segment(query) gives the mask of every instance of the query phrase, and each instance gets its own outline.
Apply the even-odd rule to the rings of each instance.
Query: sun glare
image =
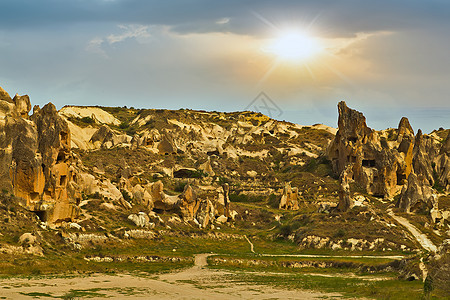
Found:
[[[319,41],[315,38],[301,31],[290,30],[283,32],[276,38],[271,41],[266,49],[266,51],[275,55],[281,59],[286,60],[293,62],[298,61],[304,61],[311,58],[315,55],[319,53],[321,49]]]

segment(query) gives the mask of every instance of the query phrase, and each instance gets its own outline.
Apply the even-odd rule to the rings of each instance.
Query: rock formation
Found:
[[[348,177],[349,177],[349,169],[348,167],[341,173],[340,178],[340,185],[338,193],[339,197],[339,202],[337,208],[338,210],[343,212],[347,211],[353,207],[353,199],[351,198],[350,191],[350,187],[348,181],[349,181]]]
[[[131,143],[132,139],[131,137],[125,134],[121,134],[114,132],[111,128],[106,125],[102,125],[91,137],[90,142],[93,143],[95,148],[105,148],[109,149],[120,144],[126,144]]]
[[[435,203],[435,198],[432,189],[429,185],[427,179],[422,175],[417,176],[416,174],[412,173],[408,176],[408,184],[404,186],[404,190],[402,191],[401,196],[397,205],[401,210],[405,212],[418,211],[426,211],[427,208],[430,209],[434,207]]]
[[[444,142],[441,147],[439,154],[435,159],[434,162],[436,170],[437,180],[439,185],[448,192],[450,192],[450,134],[448,134]]]
[[[289,182],[287,182],[284,187],[283,189],[283,193],[279,204],[279,209],[296,210],[300,209],[299,208],[298,197],[298,189],[296,188],[291,188],[291,186]]]
[[[11,192],[23,201],[23,205],[30,210],[35,211],[42,220],[53,223],[74,218],[78,213],[78,204],[81,197],[76,189],[76,173],[71,163],[70,134],[67,123],[58,116],[55,106],[50,103],[41,108],[35,106],[32,117],[27,116],[31,107],[29,96],[16,96],[11,100],[6,92],[0,90],[2,114],[0,122],[0,159],[2,163],[0,169],[0,187]]]
[[[335,138],[328,148],[328,156],[331,160],[334,172],[340,175],[347,167],[352,175],[349,179],[353,180],[363,187],[369,194],[390,199],[401,191],[403,186],[408,183],[410,174],[414,173],[427,181],[422,183],[431,187],[434,183],[434,171],[442,175],[444,186],[448,186],[445,180],[448,175],[446,164],[446,156],[442,155],[436,158],[439,153],[445,152],[444,144],[441,148],[438,141],[432,137],[425,135],[419,130],[416,137],[407,118],[402,118],[397,129],[393,129],[383,132],[377,132],[367,127],[365,118],[361,113],[351,109],[343,101],[338,104],[339,118],[338,124],[339,128]],[[401,204],[404,210],[409,206]],[[432,165],[436,165],[435,170]],[[403,201],[406,201],[406,195]]]
[[[193,188],[188,184],[184,187],[184,192],[180,195],[181,200],[180,207],[181,213],[184,219],[189,221],[194,219],[198,210],[200,203],[197,198],[197,195]]]

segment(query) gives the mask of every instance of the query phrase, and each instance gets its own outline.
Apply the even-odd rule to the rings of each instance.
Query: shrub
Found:
[[[128,192],[124,190],[121,190],[122,195],[125,200],[129,201],[133,200],[132,199]]]
[[[276,195],[272,193],[272,194],[269,195],[268,201],[268,205],[273,208],[277,208],[279,207],[279,203],[280,201],[279,196]]]
[[[253,195],[249,195],[237,193],[230,193],[229,197],[231,202],[245,202],[249,203],[256,202],[261,202],[263,201],[263,197],[258,195],[258,196]]]
[[[79,120],[82,122],[88,124],[94,124],[95,122],[92,118],[87,116],[88,117],[84,117]]]
[[[344,229],[340,228],[341,229],[338,229],[334,235],[335,238],[341,238],[345,236],[346,234],[346,233]]]
[[[184,191],[184,189],[187,184],[187,182],[179,182],[175,185],[174,190],[175,192],[179,192],[180,193]]]
[[[120,129],[125,129],[129,127],[129,123],[127,122],[122,122],[119,126]]]
[[[286,238],[293,233],[293,227],[292,229],[291,225],[287,224],[288,225],[282,225],[279,230],[280,230],[280,235],[281,235]]]

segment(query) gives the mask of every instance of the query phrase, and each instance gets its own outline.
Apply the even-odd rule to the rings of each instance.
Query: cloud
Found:
[[[118,35],[112,34],[107,37],[107,42],[111,45],[115,43],[121,42],[127,39],[133,38],[139,41],[142,41],[147,39],[151,36],[148,32],[148,27],[150,26],[138,25],[119,25],[118,27],[123,30],[124,30],[124,32]]]
[[[104,43],[104,39],[97,37],[96,37],[91,40],[88,43],[85,49],[89,52],[101,55],[101,56],[106,58],[108,57],[106,53],[102,48],[102,44]]]
[[[234,0],[223,1],[205,0],[195,0],[191,1],[179,0],[164,1],[156,0],[119,0],[113,1],[93,0],[62,1],[58,0],[2,0],[0,4],[0,28],[13,29],[75,24],[81,22],[152,25],[165,25],[180,33],[205,32],[219,32],[224,31],[247,35],[264,35],[268,29],[252,12],[259,14],[276,26],[283,26],[295,24],[311,25],[323,34],[334,37],[349,37],[357,32],[394,31],[415,28],[448,27],[450,22],[446,14],[450,9],[450,2],[437,0],[421,1],[391,0],[369,1],[345,0],[302,1],[286,0],[273,1],[267,0],[250,0],[246,1]],[[21,22],[17,22],[17,15],[21,16]]]
[[[230,18],[220,18],[222,19],[218,19],[215,23],[219,25],[221,25],[226,24],[230,22]]]
[[[123,42],[129,39],[133,39],[141,43],[146,43],[151,36],[152,35],[148,32],[149,26],[132,24],[128,25],[118,25],[117,27],[123,31],[119,34],[110,34],[105,37],[95,37],[89,41],[85,49],[86,51],[97,54],[105,58],[109,58],[105,49],[106,44],[110,46],[119,43]]]

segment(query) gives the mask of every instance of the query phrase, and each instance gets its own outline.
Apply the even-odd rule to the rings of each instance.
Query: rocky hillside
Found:
[[[59,112],[51,102],[42,108],[35,106],[30,116],[31,105],[28,95],[11,97],[0,88],[0,183],[2,191],[2,211],[9,224],[2,229],[21,226],[9,209],[13,203],[27,210],[20,218],[30,219],[28,240],[45,236],[46,244],[40,238],[24,244],[39,245],[37,253],[44,256],[60,242],[64,251],[79,251],[105,245],[112,248],[122,246],[125,241],[156,240],[165,235],[215,233],[224,232],[225,236],[240,239],[248,235],[271,242],[285,241],[300,249],[327,249],[333,251],[351,251],[398,252],[409,256],[422,251],[439,252],[449,237],[450,185],[450,138],[448,129],[441,129],[427,135],[418,130],[416,135],[405,117],[401,120],[398,128],[376,131],[367,127],[363,114],[347,107],[344,101],[338,104],[339,117],[337,129],[321,125],[303,126],[273,119],[259,113],[249,112],[224,113],[187,110],[162,110],[126,108],[65,106]],[[2,241],[4,250],[20,240],[16,229],[12,236],[4,235]]]

